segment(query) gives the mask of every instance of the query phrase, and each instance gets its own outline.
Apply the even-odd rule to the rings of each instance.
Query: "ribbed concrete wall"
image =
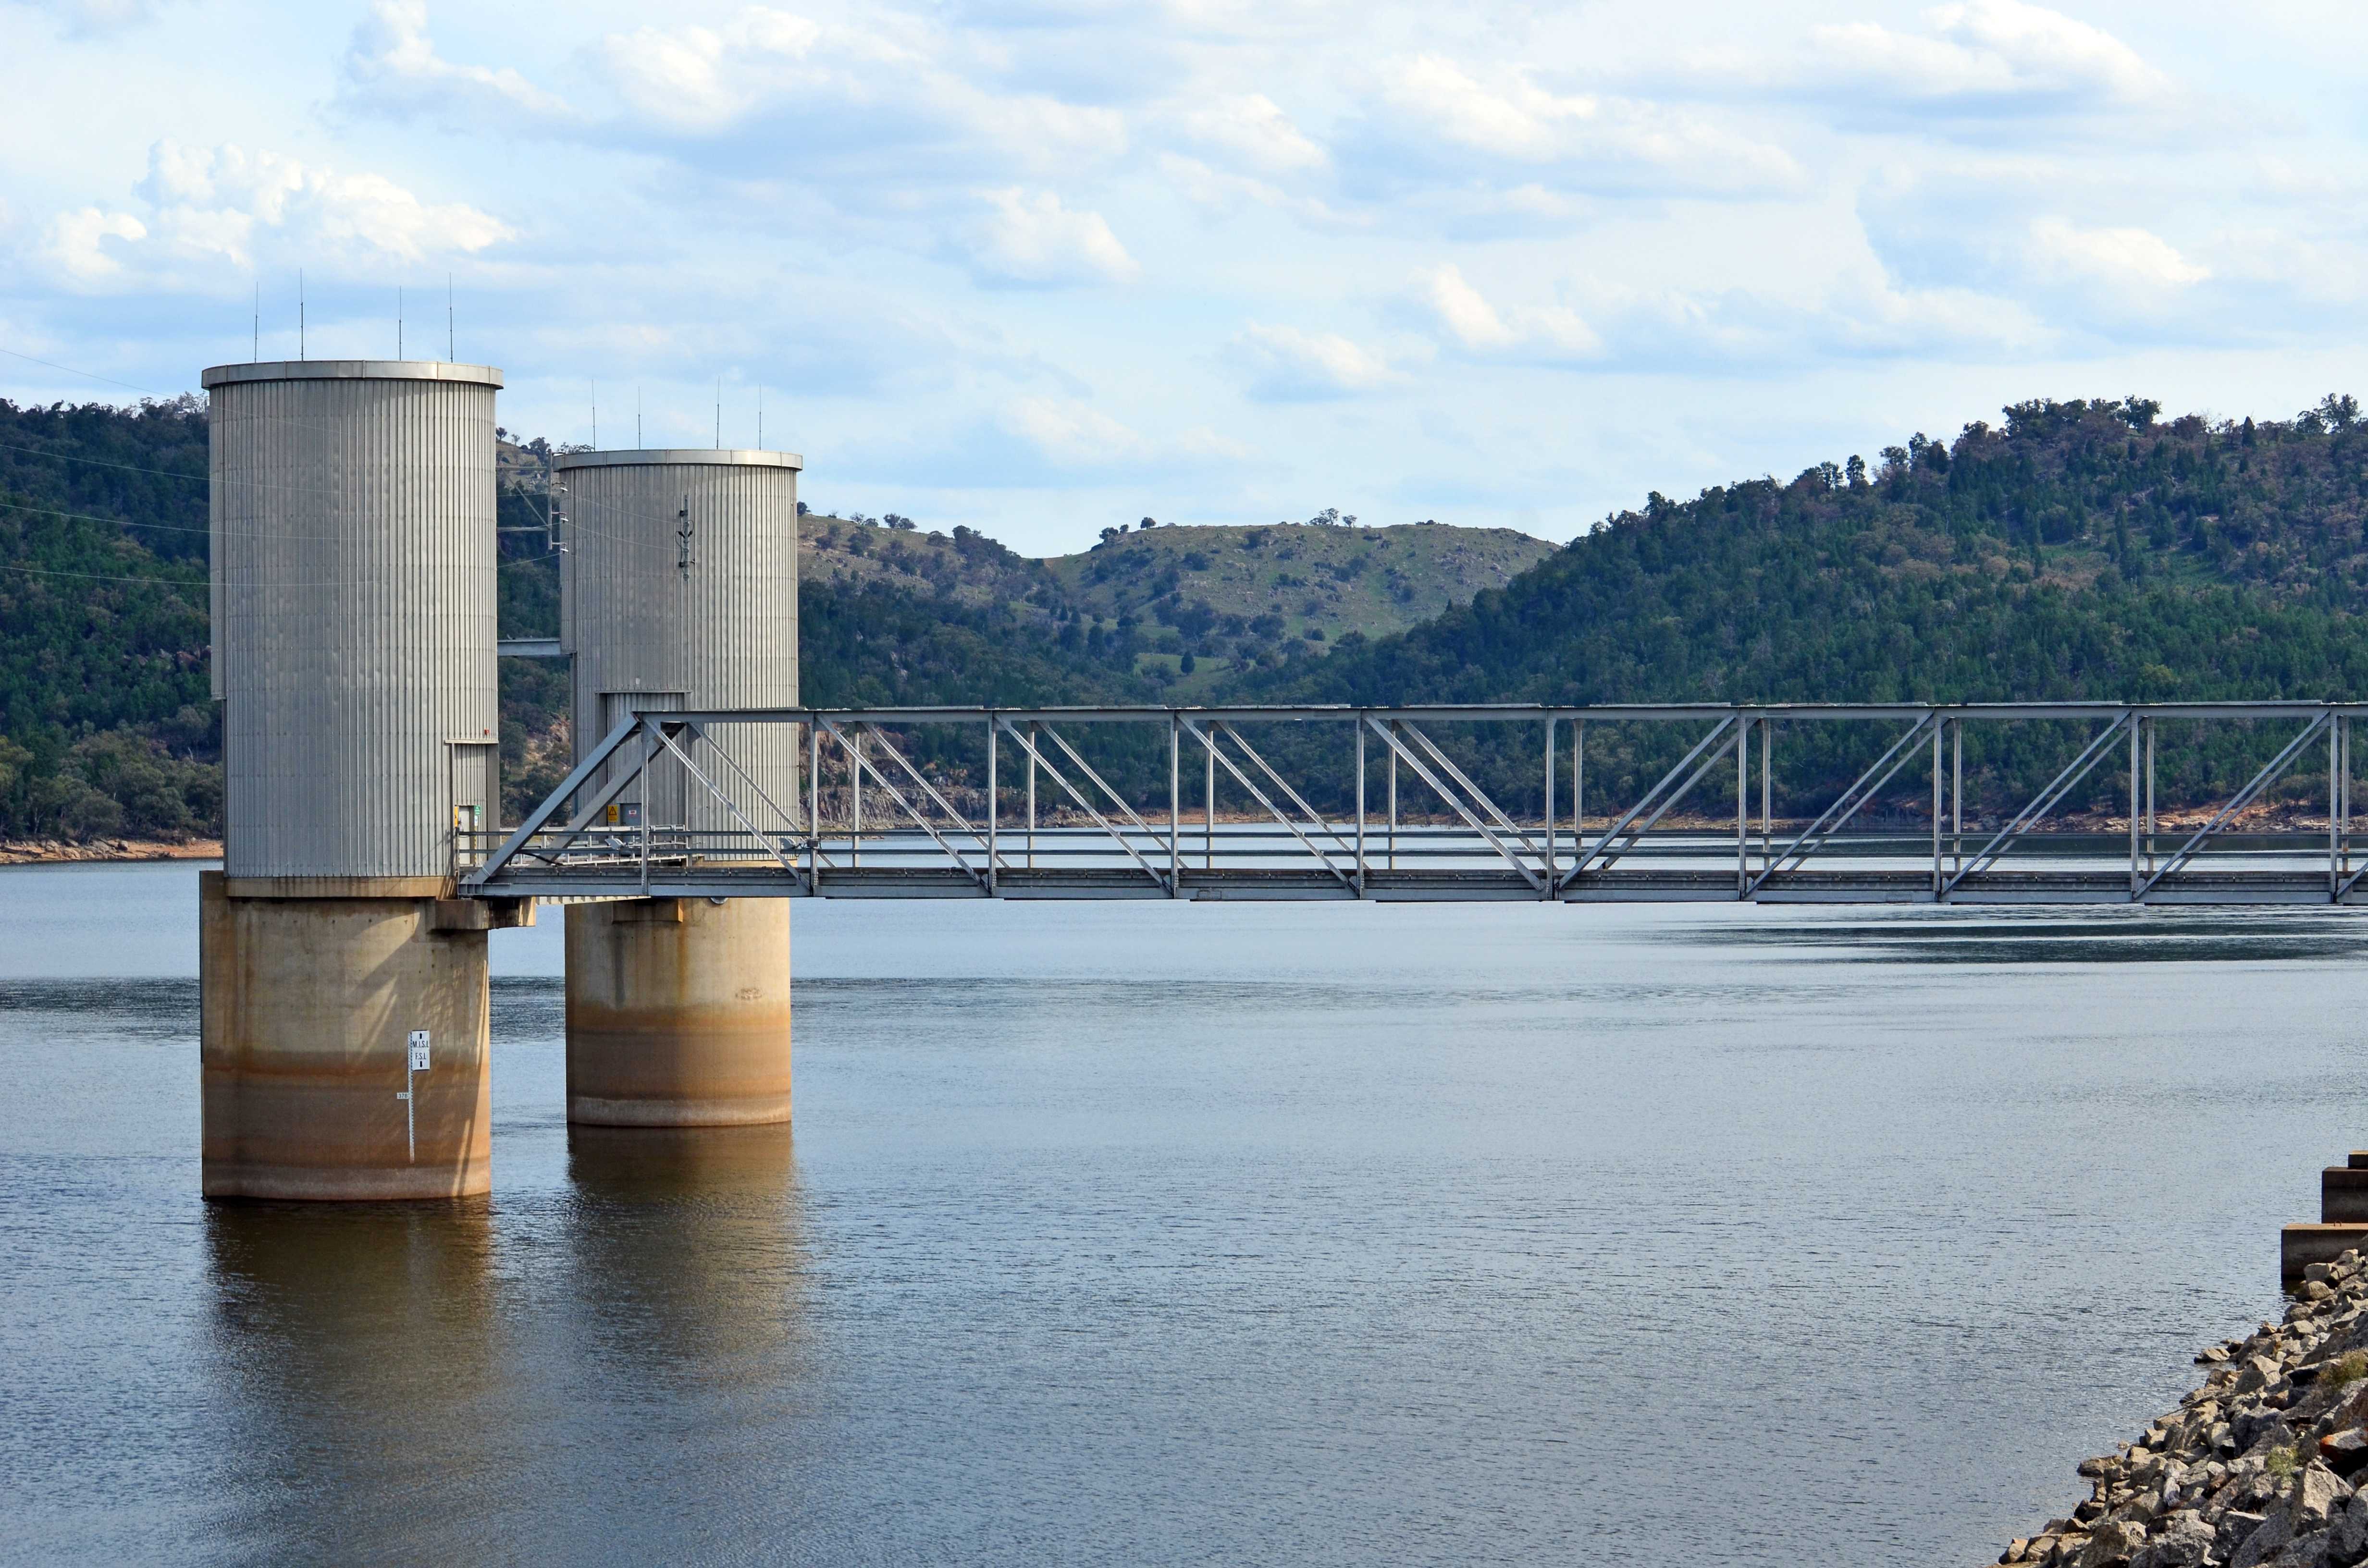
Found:
[[[571,520],[563,587],[563,642],[574,659],[574,735],[579,759],[632,707],[790,707],[799,701],[796,535],[797,455],[767,451],[689,449],[575,453],[556,460]],[[795,807],[796,744],[788,727],[723,726],[716,740],[756,783],[711,770],[753,824],[768,831],[787,825],[757,800],[757,789],[785,812]],[[700,789],[662,779],[653,790],[653,822],[725,831],[737,826],[730,812]],[[691,534],[687,566],[678,535],[687,510]]]
[[[496,369],[428,362],[326,361],[220,366],[203,372],[211,395],[212,665],[215,695],[223,700],[228,877],[434,878],[450,874],[454,806],[497,803],[494,440]]]

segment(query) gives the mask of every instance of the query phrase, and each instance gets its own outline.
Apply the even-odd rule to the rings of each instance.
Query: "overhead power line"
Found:
[[[121,387],[153,397],[163,395],[147,389],[112,378],[66,366],[0,347],[0,353],[54,369]]]

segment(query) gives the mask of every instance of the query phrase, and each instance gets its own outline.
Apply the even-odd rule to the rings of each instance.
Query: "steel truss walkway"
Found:
[[[2169,903],[2354,903],[2368,894],[2353,864],[2350,735],[2368,705],[2276,702],[2253,704],[1267,708],[882,709],[638,712],[620,723],[513,833],[454,833],[458,891],[484,898],[823,897],[1483,901],[1746,901]],[[2203,821],[2170,831],[2154,808],[2157,731],[2171,725],[2171,746],[2226,725],[2249,726],[2265,762]],[[2066,737],[2062,767],[2029,799],[1965,805],[1965,729],[2037,724]],[[1674,726],[1682,756],[1629,804],[1588,814],[1588,734]],[[1778,822],[1773,808],[1782,738],[1837,739],[1826,726],[1850,726],[1865,767],[1810,819]],[[2247,810],[2324,749],[2326,833],[2245,829]],[[1534,759],[1543,810],[1508,813],[1471,776],[1475,744]],[[2128,778],[2127,832],[2068,831],[2049,820],[2100,768]],[[748,738],[787,730],[803,764],[791,799],[774,801],[747,771]],[[1714,774],[1722,824],[1671,814]],[[956,762],[916,763],[915,732],[954,741]],[[693,821],[687,801],[724,829],[654,824],[660,811]],[[1110,778],[1158,778],[1130,791]]]

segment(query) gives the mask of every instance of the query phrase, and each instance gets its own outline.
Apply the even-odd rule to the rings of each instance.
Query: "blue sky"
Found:
[[[392,357],[402,288],[412,354],[441,357],[449,273],[460,358],[505,367],[504,424],[562,440],[603,443],[656,445],[708,444],[742,445],[764,444],[804,452],[811,503],[977,527],[1031,554],[1078,550],[1113,521],[1272,522],[1336,506],[1379,524],[1429,517],[1567,539],[1617,507],[1955,429],[2025,396],[2154,395],[2174,410],[2283,416],[2362,379],[2366,12],[2331,4],[1480,6],[1237,0],[1000,5],[216,4],[192,0],[0,0],[0,73],[16,131],[0,148],[0,347],[165,394],[193,388],[203,365],[246,358],[258,285],[264,358],[294,356],[300,268],[313,357]],[[0,396],[129,398],[124,388],[0,355]]]

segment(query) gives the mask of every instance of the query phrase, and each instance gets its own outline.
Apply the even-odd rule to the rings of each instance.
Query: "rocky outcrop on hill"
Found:
[[[2015,1540],[1997,1561],[2048,1568],[2350,1568],[2368,1560],[2368,1263],[2349,1251],[2333,1264],[2310,1267],[2283,1323],[2203,1351],[2196,1361],[2211,1369],[2203,1385],[2114,1454],[2082,1461],[2078,1471],[2093,1483],[2090,1499],[2027,1539]]]

